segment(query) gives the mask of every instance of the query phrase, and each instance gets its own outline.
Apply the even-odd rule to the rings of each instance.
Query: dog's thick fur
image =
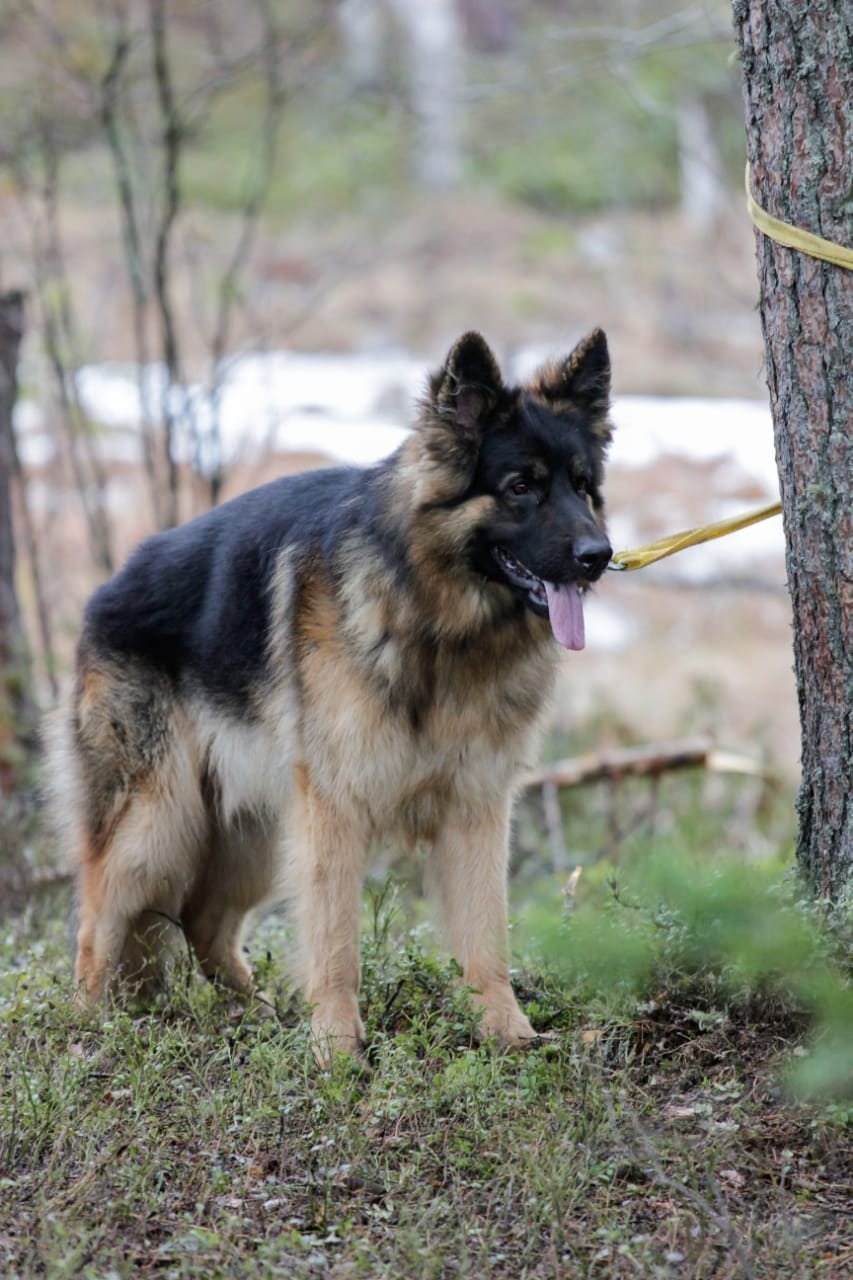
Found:
[[[466,333],[432,377],[414,430],[394,456],[370,470],[337,468],[276,481],[144,543],[115,577],[96,592],[86,611],[71,705],[54,737],[53,772],[79,879],[80,912],[76,977],[83,1002],[99,1002],[117,975],[144,976],[140,945],[179,920],[205,974],[244,994],[255,990],[240,944],[248,914],[271,900],[291,897],[301,944],[302,974],[318,1057],[360,1046],[358,925],[360,890],[369,845],[378,838],[425,845],[450,944],[482,1012],[482,1032],[514,1045],[535,1035],[510,988],[506,950],[506,862],[512,796],[532,752],[558,649],[551,627],[570,648],[582,645],[581,591],[609,562],[601,493],[603,457],[608,440],[609,359],[604,334],[595,330],[565,361],[544,368],[528,387],[507,387],[483,338]]]

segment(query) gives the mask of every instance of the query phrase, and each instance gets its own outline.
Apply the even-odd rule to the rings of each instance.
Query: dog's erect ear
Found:
[[[598,327],[580,341],[565,360],[551,365],[541,371],[537,381],[537,389],[544,398],[554,403],[571,402],[598,417],[605,417],[609,408],[611,381],[611,365],[605,333]]]
[[[458,427],[465,433],[475,434],[503,390],[503,382],[497,362],[490,348],[479,333],[471,331],[464,334],[452,347],[442,369],[433,379],[431,388],[435,404],[442,418],[447,419],[452,415]]]

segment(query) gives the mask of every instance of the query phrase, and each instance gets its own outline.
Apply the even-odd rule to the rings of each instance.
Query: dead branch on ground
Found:
[[[773,781],[775,776],[763,765],[750,757],[718,750],[710,738],[696,737],[588,753],[546,764],[528,774],[524,784],[529,789],[546,786],[573,787],[600,781],[620,781],[630,778],[656,778],[664,773],[689,768],[703,768],[709,772],[732,773]]]

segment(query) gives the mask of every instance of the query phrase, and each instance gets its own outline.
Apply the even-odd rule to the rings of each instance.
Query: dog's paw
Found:
[[[319,1002],[315,1005],[311,1020],[311,1046],[316,1063],[323,1070],[329,1069],[335,1056],[344,1053],[357,1057],[360,1053],[364,1042],[364,1027],[358,1013],[357,1003],[354,999],[340,998],[335,1000]]]
[[[503,1046],[509,1048],[525,1047],[539,1040],[539,1036],[518,1004],[511,989],[508,985],[475,992],[472,997],[474,1008],[480,1012],[479,1034],[482,1039],[495,1039]]]
[[[273,998],[264,991],[254,988],[245,995],[232,996],[228,1001],[229,1015],[233,1020],[258,1025],[270,1026],[279,1022],[278,1015]]]
[[[279,1021],[274,999],[269,994],[262,990],[255,989],[252,993],[250,1008],[255,1017],[264,1021]]]

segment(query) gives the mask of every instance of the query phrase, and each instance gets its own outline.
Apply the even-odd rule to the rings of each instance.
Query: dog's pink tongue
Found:
[[[572,650],[582,650],[585,645],[585,633],[582,595],[576,584],[556,585],[544,581],[548,606],[549,618],[554,636],[561,645]]]

